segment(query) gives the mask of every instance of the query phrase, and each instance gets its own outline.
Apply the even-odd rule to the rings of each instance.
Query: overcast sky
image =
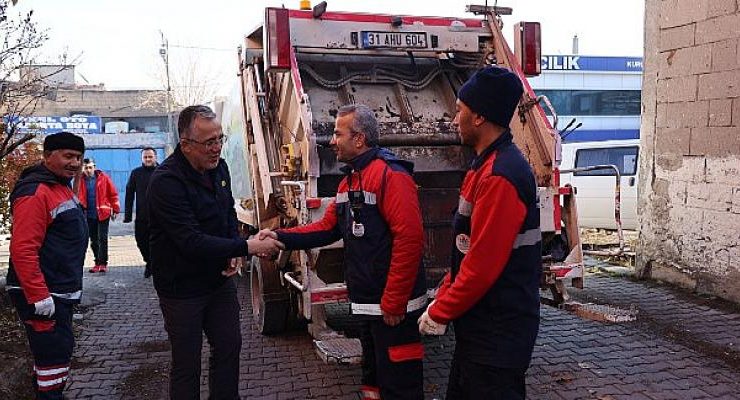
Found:
[[[50,39],[44,47],[44,57],[39,61],[54,62],[57,55],[65,51],[77,59],[78,82],[103,83],[109,88],[160,88],[158,77],[164,69],[159,53],[161,29],[169,39],[172,69],[177,69],[187,59],[198,59],[198,67],[217,81],[212,83],[220,93],[224,94],[235,80],[236,64],[236,49],[245,34],[260,23],[266,6],[282,6],[298,9],[299,0],[75,0],[71,1],[49,0],[20,0],[16,9],[10,12],[34,10],[34,17],[40,27],[48,29]],[[573,34],[579,35],[580,55],[643,56],[643,40],[644,0],[500,0],[497,5],[514,8],[513,15],[504,17],[504,34],[510,35],[512,25],[519,21],[539,21],[542,25],[543,54],[570,54]],[[485,1],[463,0],[328,0],[328,9],[332,11],[350,11],[439,16],[471,16],[465,13],[465,4],[483,4]],[[207,48],[202,51],[175,46]]]

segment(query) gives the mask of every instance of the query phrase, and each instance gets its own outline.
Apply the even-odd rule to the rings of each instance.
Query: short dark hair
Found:
[[[202,105],[192,105],[184,108],[180,113],[178,119],[178,130],[180,138],[186,138],[190,136],[190,132],[193,122],[197,118],[203,118],[211,120],[216,118],[216,115],[209,106]]]
[[[83,160],[83,164],[95,164],[95,163],[94,159],[90,158],[84,158]]]
[[[145,146],[147,147],[142,148],[141,153],[145,152],[146,151],[153,151],[156,155],[156,151],[153,147],[149,146]]]

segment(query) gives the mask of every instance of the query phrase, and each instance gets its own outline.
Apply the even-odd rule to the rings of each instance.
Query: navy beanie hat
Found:
[[[85,148],[84,139],[81,137],[68,132],[60,132],[48,135],[47,135],[43,144],[43,150],[46,151],[63,150],[61,149],[78,151],[84,154]]]
[[[477,71],[460,89],[458,93],[458,99],[464,103],[473,111],[493,123],[502,127],[508,127],[523,92],[522,82],[516,75],[507,69],[494,66],[490,66]]]

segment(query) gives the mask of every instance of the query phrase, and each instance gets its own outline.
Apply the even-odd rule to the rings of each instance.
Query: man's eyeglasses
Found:
[[[193,139],[187,138],[182,138],[182,140],[202,145],[209,149],[211,149],[223,145],[227,140],[227,136],[221,134],[219,137],[202,142]]]

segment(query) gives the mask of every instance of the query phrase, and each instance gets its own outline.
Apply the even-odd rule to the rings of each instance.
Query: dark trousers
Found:
[[[209,399],[238,399],[239,364],[241,345],[240,321],[239,316],[240,309],[237,296],[235,279],[229,279],[224,285],[209,295],[191,298],[179,299],[160,297],[160,304],[171,347],[172,357],[170,379],[170,398],[179,400],[200,399],[201,352],[203,332],[205,334],[211,349],[209,360]]]
[[[9,296],[25,328],[30,347],[34,360],[33,383],[37,399],[48,400],[63,400],[62,392],[69,378],[70,363],[74,345],[74,338],[72,328],[72,304],[63,303],[54,297],[55,307],[55,314],[50,318],[36,315],[34,306],[28,304],[24,296],[18,292],[9,292]]]
[[[95,261],[95,265],[108,265],[108,235],[110,218],[99,222],[97,218],[87,218],[91,249],[92,249]]]
[[[517,369],[499,368],[473,362],[462,354],[456,349],[453,358],[450,373],[446,400],[471,400],[478,399],[501,400],[522,400],[526,399],[525,390],[525,378],[526,368]]]
[[[371,388],[379,388],[380,396],[383,400],[408,399],[423,399],[423,347],[416,322],[420,312],[407,314],[405,319],[398,325],[394,327],[389,326],[380,319],[362,321],[360,338],[363,350],[362,385]]]
[[[144,221],[136,220],[134,224],[135,224],[135,240],[138,248],[145,262],[145,270],[151,273],[150,262],[149,233],[148,222]]]

